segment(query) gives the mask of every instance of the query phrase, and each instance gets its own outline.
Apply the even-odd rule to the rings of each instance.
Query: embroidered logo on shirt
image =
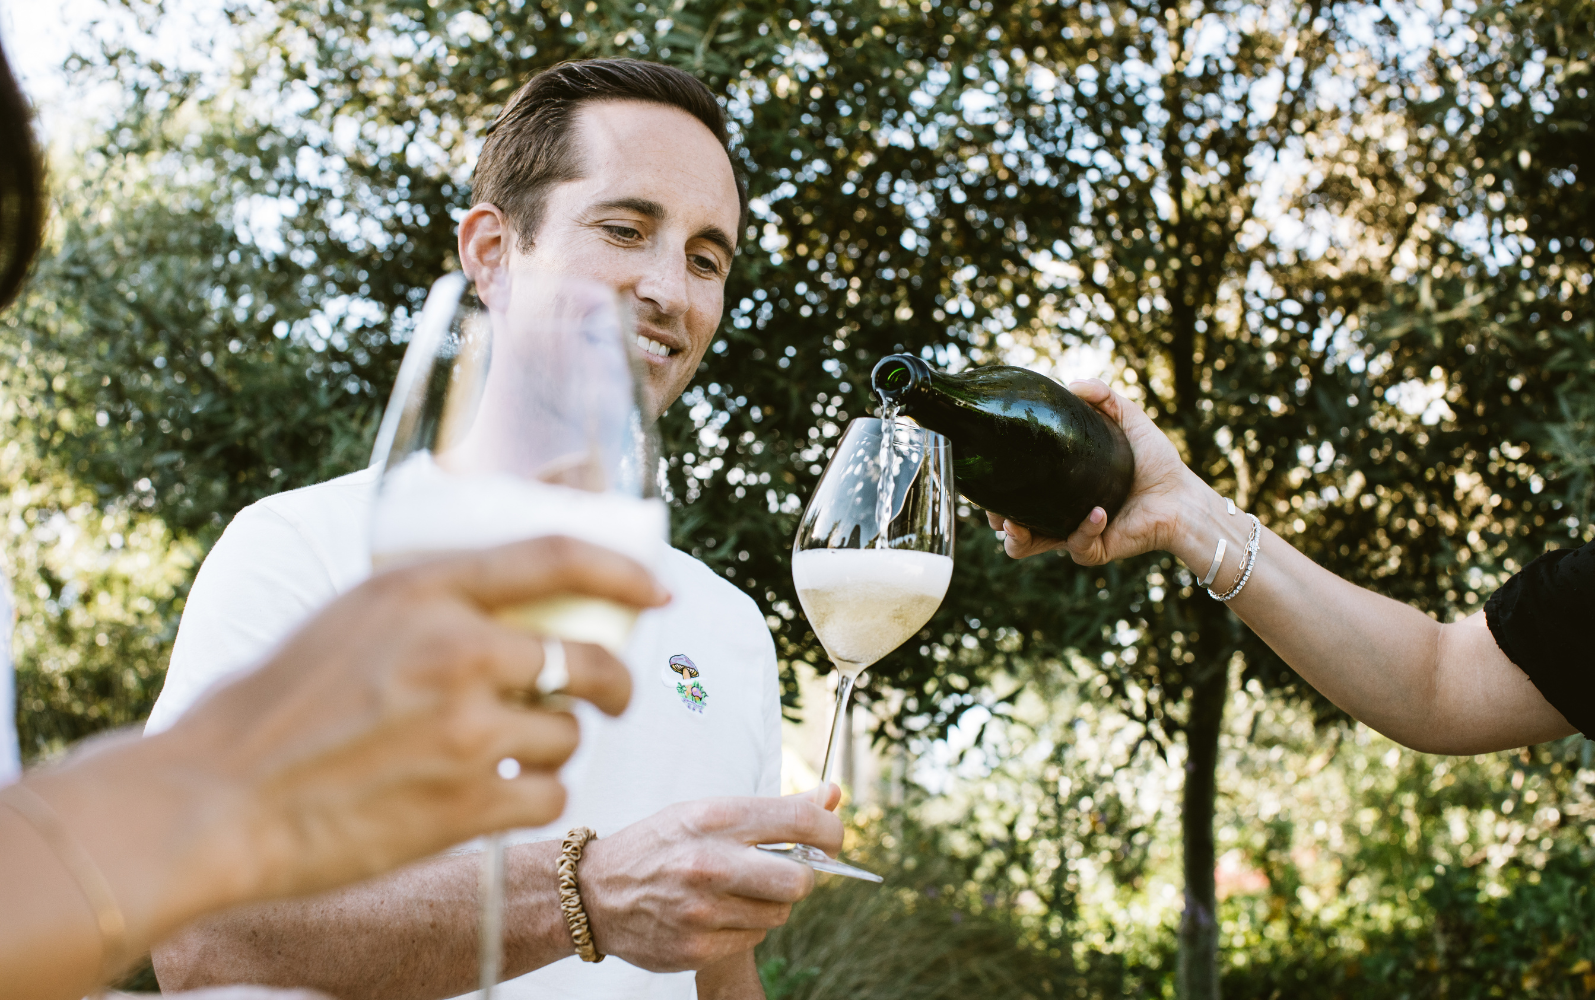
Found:
[[[669,658],[668,667],[669,675],[674,681],[674,688],[683,705],[694,713],[703,714],[706,708],[709,695],[706,687],[694,662],[686,654],[677,654]]]

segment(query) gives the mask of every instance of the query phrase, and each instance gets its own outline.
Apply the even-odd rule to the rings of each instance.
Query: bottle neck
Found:
[[[878,362],[871,374],[872,387],[883,403],[889,405],[901,403],[929,386],[932,376],[932,370],[922,359],[906,354],[890,355]]]

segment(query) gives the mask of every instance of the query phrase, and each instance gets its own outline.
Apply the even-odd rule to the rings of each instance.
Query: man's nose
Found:
[[[635,286],[635,294],[652,305],[659,313],[672,318],[679,318],[685,314],[689,306],[687,287],[688,277],[684,252],[678,248],[667,251],[663,249],[654,255]]]

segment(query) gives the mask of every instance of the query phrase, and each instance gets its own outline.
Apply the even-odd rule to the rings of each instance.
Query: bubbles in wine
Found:
[[[908,549],[806,549],[793,554],[793,576],[800,602],[818,638],[841,672],[855,675],[906,641],[931,618],[944,596],[951,578],[953,559],[939,554]]]

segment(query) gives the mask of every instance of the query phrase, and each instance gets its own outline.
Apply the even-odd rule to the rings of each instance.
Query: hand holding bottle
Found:
[[[1076,562],[1085,565],[1098,565],[1154,550],[1172,548],[1180,511],[1193,490],[1207,489],[1186,466],[1172,441],[1150,420],[1139,405],[1110,389],[1105,382],[1095,378],[1071,382],[1067,389],[1122,427],[1134,453],[1134,475],[1130,495],[1110,524],[1102,507],[1094,508],[1066,540],[1035,533],[996,514],[987,513],[990,525],[1004,533],[1004,549],[1011,558],[1024,558],[1050,551],[1066,551]]]
[[[1225,605],[1309,685],[1353,718],[1398,743],[1425,753],[1464,755],[1488,753],[1555,740],[1577,731],[1563,707],[1579,707],[1575,699],[1558,708],[1502,648],[1484,611],[1444,623],[1415,608],[1354,585],[1320,566],[1264,526],[1255,526],[1184,464],[1174,443],[1154,425],[1141,408],[1095,379],[1069,384],[1069,390],[1121,425],[1134,452],[1135,472],[1129,497],[1111,522],[1096,508],[1064,541],[1036,534],[989,514],[990,525],[1005,531],[1004,550],[1015,559],[1061,549],[1082,565],[1096,565],[1154,550],[1170,551],[1196,576],[1205,570],[1232,599]],[[1246,558],[1253,529],[1259,542],[1255,562]],[[1568,603],[1582,599],[1572,586]],[[1559,600],[1548,587],[1542,600]]]

